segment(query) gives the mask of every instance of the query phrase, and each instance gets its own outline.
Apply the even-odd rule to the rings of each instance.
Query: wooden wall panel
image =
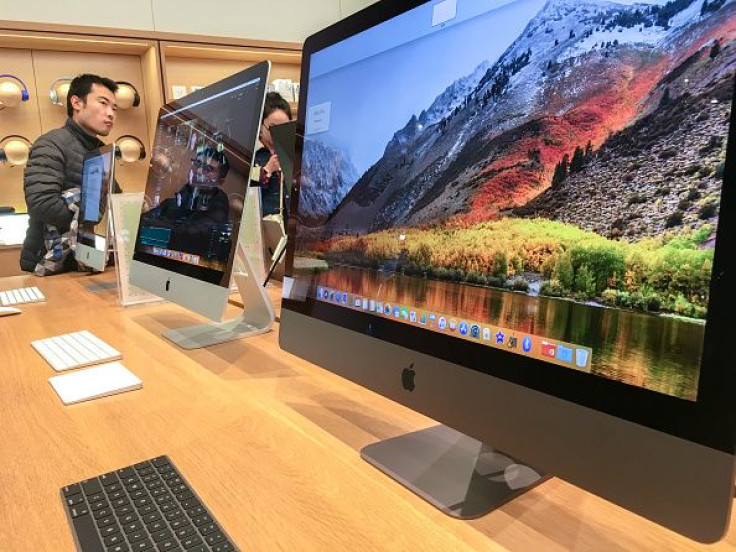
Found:
[[[197,58],[184,58],[167,56],[165,66],[165,81],[167,85],[165,91],[166,102],[173,100],[172,86],[186,86],[189,92],[192,86],[205,86],[215,82],[254,65],[256,61],[245,61]],[[298,82],[300,77],[300,64],[273,63],[271,72],[270,80],[285,78]],[[268,59],[268,53],[263,53],[263,59]]]
[[[32,55],[30,50],[18,49],[0,49],[0,73],[7,73],[15,75],[22,79],[29,88],[29,101],[23,102],[17,107],[0,110],[0,139],[8,135],[16,134],[24,136],[32,142],[41,134],[41,127],[39,115],[37,90],[34,77]],[[27,212],[23,191],[23,167],[13,167],[7,164],[0,164],[0,205],[14,207],[17,212]]]
[[[52,104],[48,96],[48,92],[53,81],[62,76],[72,76],[86,72],[94,73],[117,80],[127,81],[134,85],[141,95],[141,105],[127,110],[119,110],[111,135],[101,139],[109,144],[119,136],[129,134],[137,137],[146,145],[147,155],[150,151],[146,106],[147,101],[146,89],[143,85],[142,57],[137,55],[69,52],[33,51],[36,81],[41,99],[39,104],[41,127],[43,132],[62,126],[67,118],[66,108]],[[144,191],[148,164],[147,159],[133,163],[118,163],[116,178],[124,191],[131,192]]]

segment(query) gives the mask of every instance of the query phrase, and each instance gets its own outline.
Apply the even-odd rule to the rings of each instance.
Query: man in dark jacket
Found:
[[[225,153],[209,146],[198,149],[192,161],[188,180],[173,197],[166,199],[157,207],[150,210],[143,215],[143,220],[146,225],[168,228],[171,232],[168,247],[175,250],[221,260],[227,260],[230,246],[214,247],[213,243],[218,242],[231,234],[232,230],[228,195],[222,189],[230,165]],[[225,243],[229,244],[229,239],[225,239]],[[212,239],[216,236],[220,239]]]
[[[21,252],[20,265],[22,270],[32,272],[46,252],[43,236],[44,224],[54,225],[60,233],[68,232],[74,215],[61,196],[64,191],[76,187],[81,187],[83,160],[85,154],[104,145],[97,136],[108,136],[112,128],[116,114],[115,92],[118,88],[114,81],[96,75],[84,74],[77,77],[71,82],[67,98],[67,109],[68,119],[62,128],[53,130],[39,137],[33,145],[24,174],[24,188],[27,207],[30,216],[29,225]],[[74,268],[75,263],[71,254],[64,268],[68,270]]]

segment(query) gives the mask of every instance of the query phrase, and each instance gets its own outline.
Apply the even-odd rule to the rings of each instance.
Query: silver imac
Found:
[[[462,517],[475,517],[542,480],[542,473],[561,478],[700,542],[714,542],[727,530],[733,501],[736,424],[735,281],[736,277],[736,153],[733,103],[736,62],[736,2],[512,0],[389,1],[383,0],[308,38],[304,43],[296,163],[279,342],[284,349],[429,416],[444,425],[365,447],[362,456],[447,512]],[[323,270],[299,270],[299,259],[321,259]]]
[[[233,321],[169,330],[165,336],[185,348],[201,347],[269,330],[273,320],[273,307],[257,281],[253,270],[233,273],[236,256],[244,254],[238,244],[252,161],[261,118],[270,67],[270,62],[263,62],[166,105],[160,110],[145,195],[151,202],[144,203],[130,271],[130,280],[132,284],[216,321],[222,320],[228,300],[231,278],[236,280],[245,306],[243,316]],[[240,260],[248,266],[247,255]]]
[[[110,144],[84,155],[78,221],[77,245],[75,251],[75,259],[99,272],[104,271],[108,259],[110,223],[109,216],[109,197],[112,192],[114,177],[115,144]]]

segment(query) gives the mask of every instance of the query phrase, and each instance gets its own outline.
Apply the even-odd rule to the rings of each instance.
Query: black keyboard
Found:
[[[238,550],[178,470],[166,455],[143,462],[63,487],[61,493],[74,532],[78,549],[82,552],[229,552]]]

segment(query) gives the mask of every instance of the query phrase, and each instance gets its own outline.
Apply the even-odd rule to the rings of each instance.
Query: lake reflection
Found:
[[[392,273],[334,266],[329,271],[315,276],[313,283],[385,302],[397,303],[437,313],[508,328],[540,336],[589,347],[593,350],[592,373],[608,378],[690,400],[695,400],[703,343],[704,325],[683,320],[586,305],[564,300],[542,297],[530,297],[525,294],[447,282],[429,280]]]

